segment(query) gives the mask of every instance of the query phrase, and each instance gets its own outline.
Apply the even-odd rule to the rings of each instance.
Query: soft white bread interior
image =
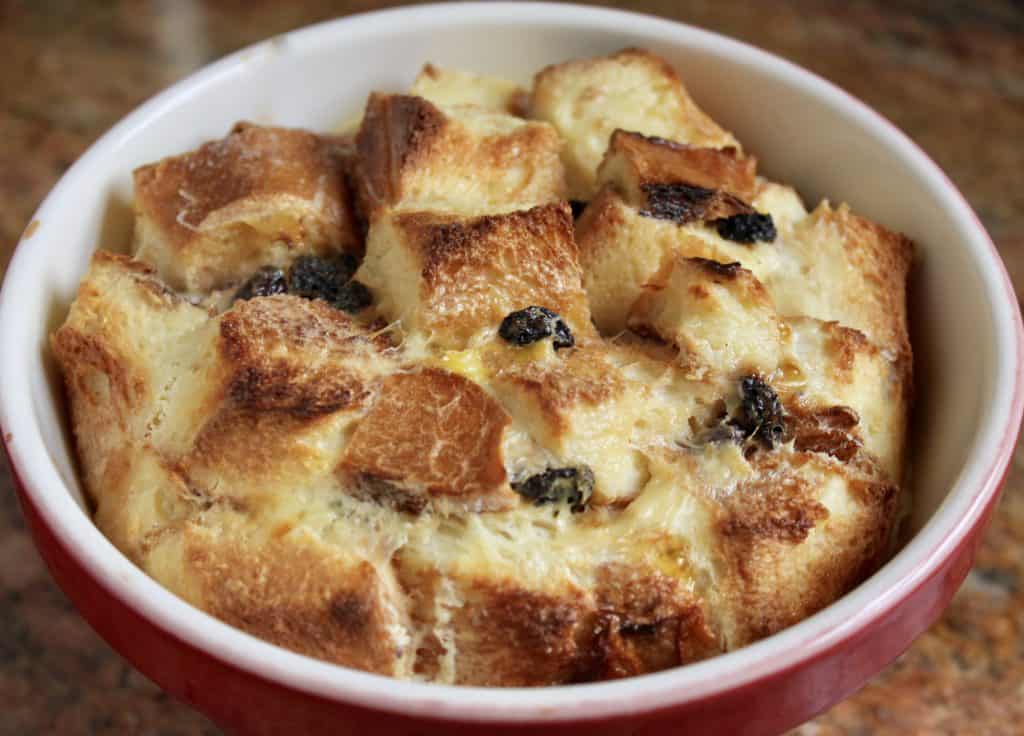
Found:
[[[770,374],[779,366],[781,336],[780,323],[772,302],[763,286],[751,273],[736,262],[725,264],[711,260],[676,256],[647,284],[629,312],[629,327],[638,333],[652,335],[675,346],[679,351],[679,360],[689,375],[699,379],[713,373],[727,379],[753,373]]]
[[[421,97],[442,108],[457,105],[472,105],[496,112],[519,116],[525,115],[529,92],[515,82],[494,76],[480,75],[460,70],[444,68],[428,63],[421,70],[409,91],[410,95]]]

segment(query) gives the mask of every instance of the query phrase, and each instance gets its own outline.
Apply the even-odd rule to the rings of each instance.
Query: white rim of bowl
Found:
[[[0,425],[12,463],[43,520],[97,582],[160,629],[234,667],[309,694],[364,707],[432,719],[516,722],[552,722],[613,717],[692,702],[735,689],[812,661],[879,620],[924,583],[962,543],[996,493],[1013,451],[1024,407],[1021,318],[1013,288],[992,241],[959,191],[917,145],[877,112],[824,79],[776,55],[720,35],[680,23],[622,11],[549,3],[496,2],[431,5],[390,9],[328,21],[285,34],[290,45],[334,44],[383,24],[411,24],[425,31],[455,22],[508,21],[612,30],[693,47],[768,70],[855,119],[906,160],[918,177],[963,224],[987,292],[999,350],[995,386],[1012,386],[1012,401],[1000,401],[995,389],[989,398],[966,464],[946,499],[922,530],[879,572],[838,601],[803,622],[748,647],[684,667],[612,682],[538,688],[481,688],[402,681],[334,665],[282,649],[225,624],[182,601],[134,566],[102,535],[76,503],[56,471],[34,416],[27,364],[16,357],[26,342],[27,327],[18,322],[17,284],[35,271],[42,256],[20,243],[11,260],[0,297],[0,363],[4,377],[0,390]],[[183,95],[222,76],[240,72],[249,59],[271,49],[280,37],[252,45],[213,63],[163,91],[129,114],[92,145],[55,186],[33,218],[43,222],[87,173],[92,160],[114,153],[136,130],[164,114]]]

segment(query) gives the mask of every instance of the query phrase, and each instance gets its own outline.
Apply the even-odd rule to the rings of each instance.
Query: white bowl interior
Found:
[[[405,89],[424,61],[528,80],[531,73],[548,63],[640,45],[664,55],[678,69],[697,101],[759,157],[764,173],[797,186],[811,206],[824,194],[916,240],[919,255],[913,278],[912,308],[917,390],[911,533],[920,532],[950,497],[965,496],[951,513],[964,514],[995,456],[999,433],[1006,428],[1016,360],[1013,306],[1008,306],[1001,271],[970,211],[933,165],[887,124],[844,94],[782,61],[717,36],[651,19],[583,8],[482,4],[406,10],[322,26],[266,42],[216,65],[151,102],[112,131],[72,169],[40,211],[38,229],[20,247],[3,292],[0,356],[4,379],[0,416],[12,436],[11,452],[42,487],[38,501],[66,523],[65,531],[78,537],[86,533],[60,500],[69,494],[83,507],[56,374],[47,354],[47,333],[62,321],[94,247],[124,248],[130,233],[131,171],[133,167],[223,135],[237,119],[331,130],[360,109],[369,91]],[[44,448],[64,485],[48,483],[39,449]],[[103,562],[127,576],[129,565],[105,551]],[[957,521],[949,518],[936,533],[948,534]],[[903,572],[908,575],[919,560],[906,559]],[[813,622],[803,633],[814,637]]]

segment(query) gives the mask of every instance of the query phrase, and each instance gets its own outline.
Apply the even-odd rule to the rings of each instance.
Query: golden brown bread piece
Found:
[[[839,324],[802,317],[790,317],[785,322],[784,358],[781,364],[783,376],[782,386],[791,396],[790,414],[794,417],[794,424],[801,424],[805,418],[813,420],[809,429],[835,436],[837,428],[856,438],[880,465],[882,476],[892,483],[901,483],[905,459],[906,433],[912,398],[911,358],[909,354],[889,355],[859,331]],[[857,421],[845,428],[843,419],[827,415],[835,406],[850,409]]]
[[[752,202],[778,222],[774,242],[749,244],[726,240],[715,228],[716,219],[756,211],[730,193],[729,187],[738,188],[732,172],[710,166],[698,171],[690,166],[691,150],[647,138],[635,146],[611,150],[601,171],[605,185],[575,225],[584,277],[596,326],[608,335],[626,328],[630,310],[644,289],[674,256],[697,257],[726,263],[739,262],[764,284],[780,315],[804,315],[827,321],[834,320],[859,330],[880,347],[902,357],[909,349],[906,324],[906,281],[912,258],[912,244],[904,237],[853,214],[845,205],[834,210],[826,201],[808,216],[785,190],[766,182],[755,182]],[[677,163],[646,166],[656,148],[658,160]],[[668,203],[652,205],[650,192],[656,192]],[[679,172],[692,178],[678,189]],[[695,193],[690,185],[699,180],[703,182]],[[716,181],[718,189],[705,189]]]
[[[702,601],[683,584],[643,561],[600,563],[587,575],[590,591],[557,575],[554,581],[530,582],[479,566],[446,570],[445,575],[415,554],[415,543],[396,557],[399,581],[409,596],[414,630],[420,633],[416,674],[430,680],[479,685],[524,686],[591,681],[634,675],[695,661],[721,651],[716,635],[709,625]]]
[[[530,117],[551,122],[566,142],[563,153],[570,199],[588,201],[596,194],[595,172],[605,153],[613,130],[621,129],[702,147],[721,148],[739,146],[732,135],[718,126],[691,99],[675,70],[659,57],[643,49],[627,49],[610,56],[570,61],[548,67],[536,74],[531,100]]]
[[[361,209],[370,220],[377,211],[399,205],[404,209],[432,209],[473,214],[521,209],[562,199],[565,193],[563,169],[559,157],[560,142],[554,129],[547,123],[532,121],[470,105],[440,107],[419,96],[371,94],[357,138],[358,164],[355,178]]]
[[[301,486],[330,475],[342,450],[343,437],[339,434],[368,409],[385,375],[394,368],[385,338],[372,335],[346,315],[320,301],[309,301],[292,296],[282,295],[240,302],[215,320],[204,341],[196,341],[195,363],[202,367],[178,379],[166,392],[171,420],[161,423],[151,440],[181,454],[178,466],[195,484],[256,503],[290,485]]]
[[[238,123],[224,139],[207,143],[193,151],[138,168],[134,173],[136,230],[135,237],[136,257],[156,267],[167,282],[175,289],[202,292],[241,282],[262,265],[283,265],[302,252],[323,254],[346,250],[357,251],[362,247],[353,224],[340,158],[335,153],[333,140],[306,131]]]
[[[583,461],[593,470],[596,479],[594,503],[604,503],[629,498],[638,493],[647,477],[646,466],[642,453],[621,439],[630,435],[645,406],[642,387],[629,382],[613,362],[603,344],[594,342],[581,345],[562,356],[553,354],[537,360],[522,361],[511,358],[503,351],[490,352],[486,358],[492,389],[527,435],[542,449],[545,461],[566,467]],[[525,455],[517,468],[521,474],[543,470],[542,464]]]
[[[610,183],[618,188],[628,202],[643,209],[650,197],[649,188],[661,185],[684,185],[725,191],[744,201],[750,201],[757,192],[756,159],[741,154],[734,148],[719,149],[698,147],[618,129],[612,133],[608,148],[597,170],[597,179],[600,184]]]
[[[676,346],[680,350],[679,360],[688,374],[700,379],[711,370],[729,378],[753,373],[770,374],[778,367],[781,337],[779,320],[771,300],[762,284],[737,262],[725,264],[713,260],[675,256],[651,279],[630,310],[629,325],[636,332],[655,336]]]
[[[215,506],[196,513],[159,538],[145,557],[144,566],[152,574],[171,586],[178,595],[230,624],[297,652],[362,669],[399,676],[410,676],[416,652],[409,646],[408,619],[401,591],[389,566],[376,564],[372,549],[340,546],[328,526],[321,528],[250,510]]]
[[[336,663],[397,677],[466,685],[533,686],[627,677],[685,664],[745,645],[804,619],[846,592],[883,563],[899,523],[913,373],[904,295],[912,248],[905,238],[826,202],[809,215],[793,189],[757,177],[755,160],[695,107],[672,69],[649,52],[634,50],[550,67],[536,77],[531,110],[556,126],[509,115],[521,94],[507,81],[427,67],[408,95],[373,95],[357,140],[244,125],[220,142],[139,170],[139,256],[151,263],[98,251],[52,347],[64,374],[85,484],[99,528],[141,568],[186,600],[237,627],[289,649]],[[368,242],[356,278],[367,285],[374,305],[349,316],[331,295],[341,282],[300,290],[291,275],[237,297],[233,287],[260,266],[286,267],[298,254],[362,253],[364,227]],[[594,196],[574,226],[567,202],[559,138],[577,195]],[[361,205],[354,227],[342,176],[352,177]],[[332,172],[333,194],[307,187],[318,173]],[[331,221],[329,200],[336,195],[345,216]]]
[[[176,344],[168,337],[189,333],[206,323],[208,314],[172,293],[149,267],[125,257],[98,250],[93,259],[89,276],[81,285],[68,320],[51,336],[51,345],[64,373],[78,455],[82,462],[85,490],[95,509],[96,522],[118,547],[133,557],[146,536],[161,526],[154,518],[153,487],[164,487],[169,498],[188,497],[187,485],[166,467],[159,455],[143,450],[144,439],[151,430],[151,419],[157,415],[161,390],[171,379]]]
[[[782,314],[800,314],[828,321],[833,320],[863,332],[874,344],[901,358],[908,356],[910,349],[907,327],[907,278],[913,255],[912,243],[906,237],[856,215],[845,204],[835,209],[826,200],[807,217],[795,223],[787,250],[792,257],[791,265],[763,278]],[[794,288],[797,277],[803,283],[801,291]],[[848,276],[850,272],[858,274],[855,280]]]
[[[563,316],[577,333],[585,334],[591,330],[569,207],[563,202],[510,213],[466,218],[448,214],[428,212],[402,212],[380,217],[370,227],[366,257],[357,277],[377,293],[378,309],[388,320],[400,320],[403,329],[427,334],[439,347],[462,348],[481,330],[495,330],[509,312],[532,305],[546,306]]]
[[[379,398],[353,433],[340,465],[346,484],[357,493],[408,512],[420,513],[433,498],[456,504],[465,512],[502,509],[514,506],[520,499],[508,486],[503,453],[504,433],[511,421],[504,409],[472,381],[442,370],[427,370],[393,375],[385,381]]]
[[[698,452],[669,451],[652,460],[652,482],[634,505],[639,513],[659,513],[666,529],[685,532],[690,544],[701,549],[700,555],[689,555],[690,575],[709,575],[714,582],[704,590],[714,632],[725,649],[745,645],[804,618],[825,606],[879,564],[888,550],[897,519],[897,489],[826,455],[798,452],[785,447],[769,452],[758,451],[747,461],[734,444],[709,445]]]

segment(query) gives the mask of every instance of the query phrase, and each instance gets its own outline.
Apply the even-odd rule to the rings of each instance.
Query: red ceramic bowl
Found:
[[[713,34],[653,18],[574,6],[491,3],[401,9],[341,20],[279,37],[220,61],[156,97],[113,128],[70,169],[43,204],[14,254],[0,298],[0,423],[26,517],[54,577],[97,631],[149,678],[231,730],[242,733],[479,734],[511,733],[618,734],[700,732],[770,734],[792,727],[853,692],[894,658],[937,618],[968,572],[1013,450],[1022,414],[1021,327],[1016,297],[990,239],[962,197],[933,162],[887,121],[830,84],[779,58]],[[609,52],[630,45],[650,47],[676,65],[698,102],[756,152],[769,175],[795,184],[812,203],[824,193],[913,238],[919,245],[912,308],[918,398],[912,458],[914,506],[905,545],[883,569],[845,597],[802,623],[747,648],[687,667],[615,682],[540,689],[481,689],[400,682],[309,659],[248,636],[190,607],[136,569],[98,532],[85,511],[62,406],[60,381],[46,347],[47,334],[62,321],[94,247],[123,245],[131,168],[222,135],[237,119],[328,129],[358,110],[370,89],[403,89],[424,61],[524,78],[542,65],[572,57]]]

